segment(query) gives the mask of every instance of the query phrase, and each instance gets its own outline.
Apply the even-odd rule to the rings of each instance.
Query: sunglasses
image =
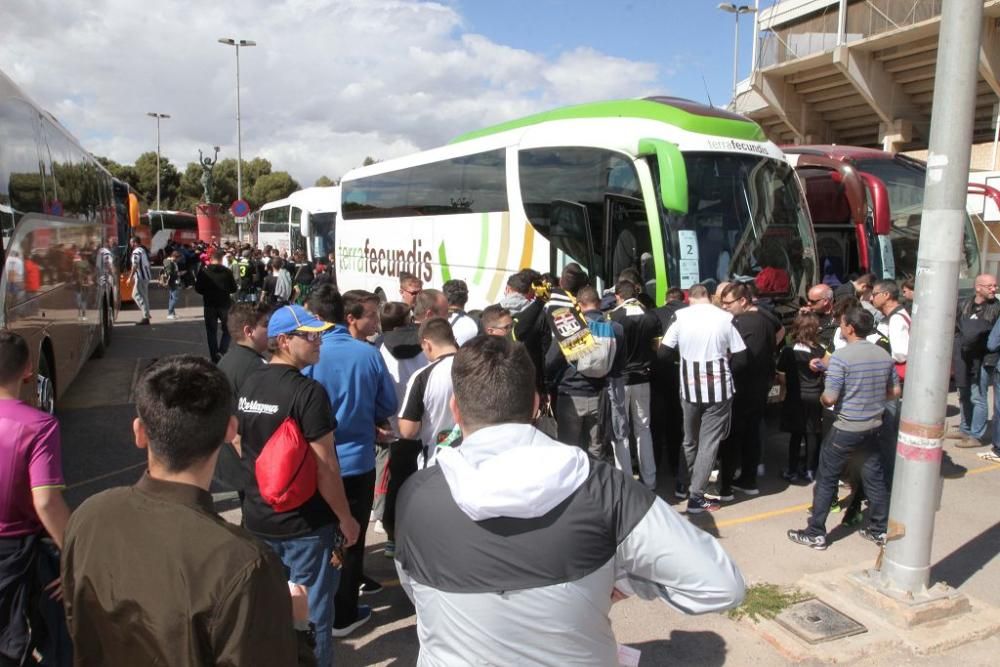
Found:
[[[307,332],[294,331],[285,335],[292,337],[297,337],[305,340],[308,342],[315,342],[321,339],[322,333],[320,332]]]

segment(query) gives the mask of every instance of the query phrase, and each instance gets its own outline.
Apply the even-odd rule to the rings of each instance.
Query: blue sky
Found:
[[[456,0],[452,3],[464,17],[467,29],[481,33],[498,42],[552,56],[562,51],[582,46],[594,48],[612,56],[654,63],[659,67],[659,81],[667,93],[706,103],[706,86],[713,103],[722,107],[731,99],[734,16],[717,9],[717,1],[695,0]],[[753,14],[740,17],[740,80],[749,74],[753,28]],[[772,4],[770,0],[764,0],[762,8]]]
[[[214,144],[222,147],[220,158],[236,157],[234,49],[218,44],[218,37],[253,39],[259,46],[241,51],[243,157],[263,156],[307,186],[321,175],[338,177],[370,156],[384,160],[441,145],[460,133],[572,103],[668,94],[706,102],[706,82],[714,105],[724,106],[729,100],[732,77],[733,17],[706,0],[302,0],[173,0],[150,4],[127,0],[34,0],[4,3],[5,40],[0,40],[0,68],[44,108],[54,114],[90,151],[129,165],[144,151],[155,149],[155,126],[146,111],[172,114],[162,125],[162,154],[180,169]],[[741,79],[749,70],[752,20],[745,15],[741,25]]]

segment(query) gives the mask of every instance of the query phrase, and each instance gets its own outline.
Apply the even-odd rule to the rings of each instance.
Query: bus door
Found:
[[[587,272],[593,274],[598,265],[595,259],[594,246],[590,216],[587,205],[577,202],[557,199],[552,201],[549,213],[547,236],[550,250],[550,270],[557,276],[568,263],[577,262]]]
[[[601,274],[607,285],[614,286],[623,270],[630,268],[635,269],[643,280],[644,290],[654,299],[656,294],[654,259],[651,250],[650,230],[643,199],[623,195],[607,194],[604,201],[605,220],[603,246],[606,250]]]

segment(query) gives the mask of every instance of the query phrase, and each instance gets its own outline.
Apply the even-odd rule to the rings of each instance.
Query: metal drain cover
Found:
[[[820,643],[868,632],[866,627],[818,599],[813,598],[796,603],[785,609],[775,617],[776,622],[803,640],[811,644]]]

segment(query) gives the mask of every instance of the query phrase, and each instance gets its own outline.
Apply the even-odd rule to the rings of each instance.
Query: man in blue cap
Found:
[[[251,374],[243,383],[237,396],[238,439],[247,476],[243,511],[244,527],[270,544],[288,569],[290,581],[308,587],[309,616],[316,633],[316,658],[319,665],[330,665],[332,660],[333,604],[339,573],[330,563],[338,521],[347,547],[358,539],[359,525],[351,514],[334,448],[334,430],[337,425],[326,390],[321,384],[301,374],[302,369],[319,361],[321,334],[332,325],[317,318],[299,305],[290,305],[274,310],[268,324],[268,346],[272,356],[269,363]],[[289,511],[278,512],[262,498],[255,473],[256,461],[268,440],[288,416],[296,422],[318,462],[317,492],[302,505]]]

